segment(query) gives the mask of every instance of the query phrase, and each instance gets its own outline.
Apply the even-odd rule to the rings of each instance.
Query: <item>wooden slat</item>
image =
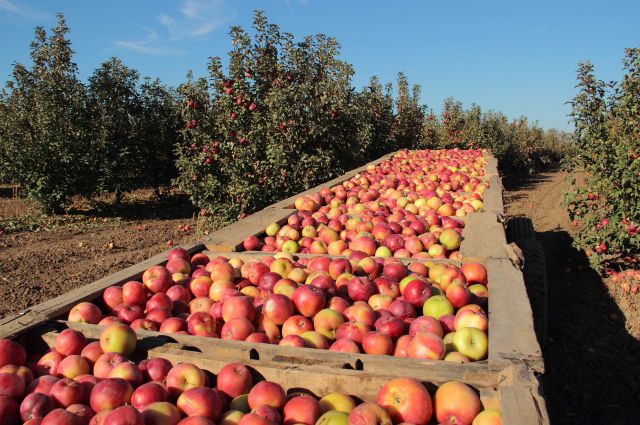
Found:
[[[382,372],[372,372],[341,369],[333,369],[322,366],[285,365],[266,361],[242,360],[240,362],[254,370],[261,378],[279,383],[285,390],[294,392],[303,389],[308,390],[316,396],[321,397],[331,392],[340,392],[354,396],[362,400],[375,401],[379,389],[391,380],[398,377],[412,377],[429,384],[437,385],[447,381],[431,374],[427,369],[410,375],[405,372],[395,373],[389,370]],[[149,357],[160,357],[165,358],[175,364],[180,363],[192,363],[203,369],[216,373],[229,361],[212,358],[207,353],[188,352],[171,348],[159,347],[148,352]],[[485,390],[483,396],[489,394],[489,387],[474,385]],[[498,394],[493,392],[495,398]]]
[[[259,235],[263,233],[267,225],[273,222],[277,222],[281,224],[285,223],[287,219],[293,212],[288,210],[268,208],[260,211],[248,217],[216,231],[212,233],[202,242],[209,250],[221,252],[232,252],[241,250],[243,241],[248,237],[254,235]]]
[[[498,221],[498,217],[495,213],[487,212],[474,213],[469,215],[463,233],[463,238],[460,249],[460,254],[463,259],[498,259],[507,258],[507,252],[504,247],[506,243],[506,238],[503,225]]]
[[[146,269],[154,265],[166,263],[167,250],[147,260],[129,267],[113,274],[78,288],[25,310],[17,314],[5,317],[0,322],[0,338],[10,338],[41,323],[67,313],[76,303],[93,300],[103,292],[109,286],[122,284],[129,280],[139,278]],[[201,251],[204,247],[201,243],[183,247],[191,253]]]
[[[502,423],[507,424],[532,425],[548,425],[550,422],[544,399],[539,395],[539,384],[536,378],[526,366],[522,364],[516,364],[508,370],[512,374],[510,384],[500,386],[500,407]]]
[[[499,214],[504,214],[503,193],[503,189],[501,180],[498,175],[494,175],[489,178],[490,187],[485,191],[483,199],[484,211]]]
[[[493,260],[486,263],[487,270],[490,277],[489,286],[489,366],[499,370],[514,360],[523,361],[533,369],[540,372],[544,372],[544,364],[541,350],[536,338],[533,323],[532,311],[526,291],[522,273],[507,260]]]
[[[488,370],[486,361],[461,364],[451,362],[398,358],[390,356],[381,356],[343,353],[307,348],[300,348],[220,339],[178,334],[164,334],[157,332],[138,330],[137,332],[140,348],[150,349],[169,343],[179,344],[183,347],[190,347],[215,358],[234,361],[256,360],[297,365],[310,365],[357,370],[368,372],[381,372],[399,374],[412,374],[427,371],[436,378],[446,381],[455,379],[469,381],[472,385],[487,386],[498,385],[496,373]],[[56,328],[68,327],[80,331],[89,339],[98,339],[102,328],[96,325],[62,322]],[[36,335],[45,335],[51,332],[52,326],[42,326],[39,330],[32,332]],[[51,340],[52,336],[42,338]]]

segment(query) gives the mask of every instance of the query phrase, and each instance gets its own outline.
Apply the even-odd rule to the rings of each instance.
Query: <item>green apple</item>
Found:
[[[274,236],[277,234],[281,227],[278,223],[274,222],[272,222],[266,226],[265,231],[268,236]]]
[[[473,360],[482,360],[487,356],[488,348],[488,339],[486,333],[478,329],[469,327],[464,327],[460,329],[456,329],[455,335],[453,337],[452,343],[455,350]]]
[[[348,425],[348,419],[349,415],[348,413],[335,410],[332,410],[325,413],[317,420],[315,425]]]
[[[454,310],[452,305],[447,298],[443,295],[436,295],[431,297],[424,303],[423,308],[423,314],[426,316],[430,316],[439,319],[442,315],[453,314]]]
[[[342,393],[334,392],[325,395],[319,402],[323,412],[336,411],[349,413],[356,407],[354,400],[349,396]]]

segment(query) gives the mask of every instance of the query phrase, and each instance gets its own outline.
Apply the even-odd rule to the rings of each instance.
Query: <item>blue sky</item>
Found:
[[[371,75],[378,75],[383,82],[394,81],[398,71],[403,69],[411,83],[420,83],[423,89],[422,101],[438,112],[445,97],[452,96],[467,105],[475,102],[483,108],[502,111],[511,118],[524,115],[546,127],[569,129],[567,101],[574,95],[576,62],[588,59],[595,63],[598,75],[605,80],[619,79],[624,47],[640,46],[640,1],[634,1],[462,1],[455,2],[418,0],[395,1],[361,0],[130,0],[92,1],[68,0],[42,1],[0,0],[0,78],[7,80],[13,61],[28,62],[28,50],[35,26],[42,25],[48,28],[55,23],[55,12],[64,12],[71,30],[71,38],[82,78],[86,79],[100,63],[114,55],[146,75],[159,78],[171,86],[182,82],[188,69],[193,69],[196,76],[205,75],[208,56],[225,56],[231,46],[228,31],[231,25],[250,26],[254,9],[265,10],[270,21],[299,37],[307,34],[322,33],[336,37],[342,45],[342,58],[352,64],[356,72],[353,83],[357,89],[365,85]]]

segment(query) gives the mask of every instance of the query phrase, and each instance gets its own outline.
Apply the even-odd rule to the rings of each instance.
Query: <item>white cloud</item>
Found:
[[[184,51],[179,50],[164,46],[159,43],[160,37],[156,31],[148,28],[144,28],[147,32],[147,36],[145,39],[137,41],[113,41],[114,45],[132,50],[142,53],[153,55],[174,55],[185,54]]]
[[[235,17],[235,11],[226,5],[223,0],[185,0],[179,9],[176,17],[166,14],[160,14],[157,19],[167,30],[171,39],[175,40],[179,40],[191,38],[203,38],[222,25]]]
[[[41,21],[50,18],[50,15],[26,5],[18,4],[11,0],[0,0],[0,17],[16,20]]]
[[[144,27],[148,37],[138,41],[113,41],[114,45],[143,53],[155,55],[170,55],[183,54],[187,52],[170,47],[174,43],[187,40],[205,40],[209,34],[222,25],[235,17],[235,11],[226,5],[223,0],[183,0],[181,6],[172,13],[160,13],[156,18],[161,27],[157,30]]]

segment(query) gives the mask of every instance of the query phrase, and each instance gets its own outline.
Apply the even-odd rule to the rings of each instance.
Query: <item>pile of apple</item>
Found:
[[[97,305],[85,302],[72,307],[68,321],[107,325],[117,321],[138,329],[289,346],[424,359],[440,359],[459,362],[477,361],[486,358],[488,348],[486,307],[488,294],[486,269],[480,263],[464,263],[462,267],[428,261],[407,266],[395,258],[386,259],[357,255],[346,258],[317,257],[296,259],[290,254],[281,253],[245,263],[237,258],[228,259],[222,256],[211,259],[201,252],[191,256],[181,247],[169,251],[167,266],[153,266],[143,273],[142,282],[132,281],[107,288],[103,294],[103,312]]]
[[[381,257],[416,258],[457,258],[464,222],[458,219],[482,208],[482,195],[487,185],[481,178],[485,161],[480,151],[428,151],[404,151],[356,176],[330,189],[325,187],[317,193],[297,198],[295,202],[296,211],[282,228],[278,223],[268,224],[264,237],[250,236],[243,243],[245,250],[253,251],[346,255],[356,251]]]
[[[500,413],[495,410],[482,410],[482,404],[476,392],[464,383],[453,381],[442,384],[432,397],[423,384],[412,378],[393,379],[380,388],[375,402],[369,401],[359,404],[349,395],[336,392],[326,394],[319,400],[305,393],[287,394],[279,383],[254,379],[250,369],[239,363],[228,364],[217,371],[206,371],[191,363],[172,364],[167,360],[159,357],[133,362],[128,359],[136,349],[136,335],[129,327],[116,323],[104,329],[99,341],[89,342],[82,333],[67,329],[58,334],[51,350],[42,357],[34,356],[28,359],[25,349],[14,341],[0,338],[0,418],[3,425],[292,425],[388,425],[406,423],[425,425],[435,416],[439,423],[484,425],[500,424]],[[54,353],[60,360],[51,360]]]

